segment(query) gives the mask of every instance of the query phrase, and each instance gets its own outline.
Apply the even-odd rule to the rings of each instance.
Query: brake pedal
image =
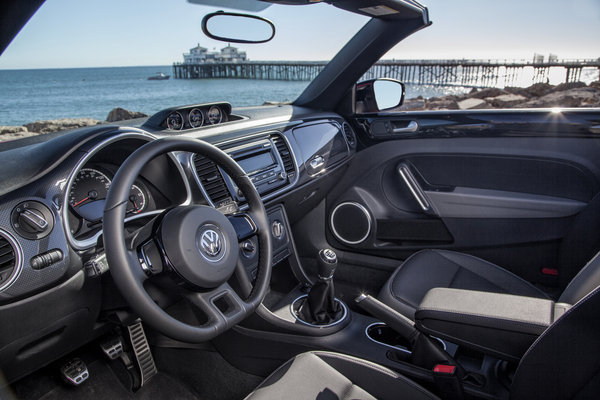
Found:
[[[139,319],[137,322],[127,327],[132,347],[140,373],[141,380],[140,387],[149,381],[158,372],[141,322]]]
[[[79,358],[74,358],[63,365],[60,369],[61,374],[63,378],[66,382],[75,386],[78,386],[84,382],[89,377],[89,373],[86,364]]]
[[[123,353],[123,345],[120,337],[116,337],[112,339],[100,344],[101,348],[104,353],[110,360],[114,360],[120,357]]]

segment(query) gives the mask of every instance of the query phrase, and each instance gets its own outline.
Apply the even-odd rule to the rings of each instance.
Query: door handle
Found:
[[[415,132],[418,130],[419,126],[417,122],[415,121],[410,121],[406,127],[392,129],[393,134],[394,133],[408,133]]]
[[[416,201],[424,212],[430,211],[430,205],[425,194],[418,183],[416,179],[406,164],[401,164],[398,168],[398,172]]]

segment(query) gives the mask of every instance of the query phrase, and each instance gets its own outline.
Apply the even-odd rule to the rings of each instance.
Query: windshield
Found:
[[[370,18],[346,11],[324,3],[301,6],[273,5],[255,14],[273,21],[276,27],[275,39],[265,44],[232,44],[209,39],[201,30],[201,17],[219,8],[180,1],[149,0],[105,1],[48,0],[35,14],[0,57],[0,126],[0,141],[115,120],[109,113],[116,108],[126,109],[119,119],[148,116],[162,109],[183,105],[225,101],[239,107],[293,102],[324,66]],[[454,109],[524,107],[592,107],[600,105],[598,86],[600,63],[596,40],[600,35],[600,4],[595,0],[572,2],[535,0],[524,4],[515,0],[485,4],[472,0],[453,2],[432,0],[427,3],[433,24],[398,44],[364,75],[363,79],[387,77],[407,83],[404,110]],[[557,89],[579,90],[552,101],[536,101]],[[576,67],[585,60],[586,68],[568,69],[568,61]],[[534,84],[539,86],[529,91],[504,89],[512,87],[525,89]],[[514,96],[496,101],[485,100],[504,95]],[[68,119],[54,124],[33,122]]]
[[[22,126],[35,121],[68,118],[89,118],[103,122],[111,110],[117,107],[150,115],[162,109],[179,105],[226,101],[237,107],[294,101],[318,71],[369,19],[323,4],[300,7],[274,5],[257,14],[274,21],[277,29],[276,37],[269,43],[236,45],[209,39],[201,31],[201,17],[217,8],[191,4],[184,1],[154,1],[142,0],[87,2],[64,0],[52,0],[45,2],[0,57],[0,97],[4,106],[0,110],[0,126]],[[201,47],[210,58],[207,62],[246,62],[319,61],[318,68],[288,80],[215,78],[207,79],[186,79],[174,76],[177,65],[198,62],[192,57]],[[308,20],[311,27],[310,35],[302,34]]]

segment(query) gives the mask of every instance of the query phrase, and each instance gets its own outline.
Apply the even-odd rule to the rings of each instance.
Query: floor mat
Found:
[[[137,400],[163,399],[176,400],[197,400],[201,398],[187,388],[185,384],[162,372],[156,375],[142,388],[134,393],[126,389],[105,361],[97,360],[87,365],[90,376],[83,384],[77,387],[69,386],[47,375],[43,382],[31,379],[21,384],[27,387],[15,387],[14,399],[19,400],[118,400],[124,399]]]
[[[197,394],[199,399],[222,400],[229,400],[242,399],[254,389],[264,378],[243,372],[230,364],[216,351],[193,350],[189,349],[153,348],[153,354],[160,371],[164,371],[186,383]]]

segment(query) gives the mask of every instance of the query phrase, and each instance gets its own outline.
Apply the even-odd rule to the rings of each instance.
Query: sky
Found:
[[[99,67],[113,66],[168,65],[182,60],[182,53],[199,44],[212,50],[224,47],[226,43],[210,40],[201,32],[200,23],[203,16],[216,8],[190,4],[182,0],[47,0],[0,57],[0,69]],[[428,6],[432,25],[404,40],[385,55],[385,59],[439,59],[456,58],[497,59],[531,59],[534,53],[555,54],[561,59],[600,58],[600,0],[422,0]],[[238,45],[253,60],[328,60],[367,22],[367,18],[340,10],[325,3],[305,6],[272,6],[257,14],[272,20],[277,29],[276,37],[269,43],[258,45]]]

